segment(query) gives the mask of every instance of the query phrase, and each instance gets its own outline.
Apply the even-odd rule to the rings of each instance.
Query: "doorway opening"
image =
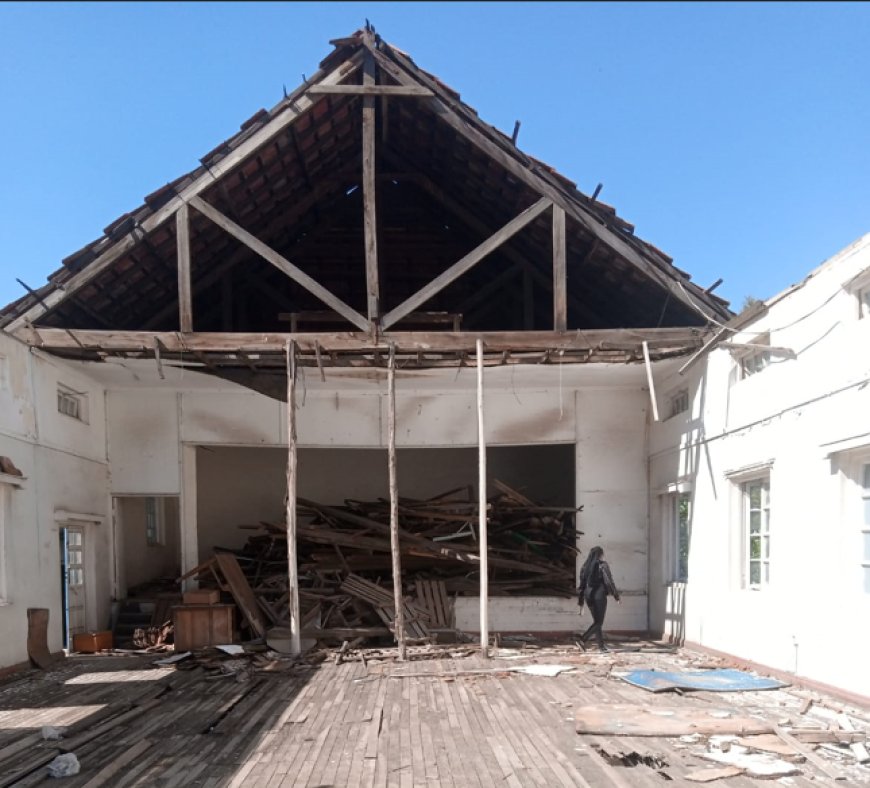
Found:
[[[86,631],[87,623],[85,552],[85,528],[80,525],[60,525],[59,532],[61,563],[62,620],[63,648],[67,650],[71,649],[73,636]]]

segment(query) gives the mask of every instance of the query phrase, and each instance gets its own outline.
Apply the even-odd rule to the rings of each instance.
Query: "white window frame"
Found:
[[[762,333],[746,345],[753,346],[734,352],[734,358],[737,364],[739,372],[739,379],[746,379],[762,372],[771,365],[771,351],[765,347],[770,345],[770,333]]]
[[[668,414],[667,419],[673,418],[681,413],[689,411],[690,405],[689,391],[688,386],[674,391],[668,396]]]
[[[164,506],[164,500],[162,497],[150,496],[146,496],[144,500],[145,514],[145,527],[146,545],[149,547],[161,547],[166,546]]]
[[[771,540],[770,517],[771,512],[770,485],[770,474],[766,473],[752,478],[743,479],[740,483],[741,503],[741,522],[743,546],[743,567],[744,587],[753,590],[760,590],[770,586],[771,553],[770,548]],[[759,503],[758,507],[752,506],[752,490],[755,486],[760,489]],[[757,534],[752,531],[752,515],[757,512],[759,525]],[[758,540],[759,547],[758,558],[753,558],[752,551],[754,538]],[[757,562],[759,569],[757,582],[752,580],[752,565]]]
[[[859,522],[861,526],[860,531],[860,542],[859,547],[861,558],[860,564],[861,566],[862,586],[864,593],[870,595],[870,457],[865,457],[860,460],[858,482],[861,495],[861,509]]]
[[[687,583],[689,578],[688,565],[691,541],[692,519],[692,496],[690,492],[681,491],[671,494],[669,503],[670,539],[672,554],[670,577],[672,583]],[[684,500],[686,507],[685,531],[682,527],[681,504]],[[681,558],[683,542],[683,534],[685,534],[685,568],[681,567]]]
[[[843,288],[855,299],[856,311],[857,319],[870,321],[870,268],[857,275],[847,282],[843,284]]]
[[[57,411],[63,415],[81,422],[88,425],[88,397],[87,393],[78,391],[62,383],[58,382],[57,387]]]

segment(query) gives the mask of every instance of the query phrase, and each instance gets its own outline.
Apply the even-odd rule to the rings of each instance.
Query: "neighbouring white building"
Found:
[[[479,463],[476,342],[483,341],[484,433],[490,476],[557,506],[580,506],[581,555],[595,543],[605,546],[625,602],[608,613],[608,629],[669,635],[868,695],[870,686],[860,671],[870,596],[867,507],[870,453],[866,382],[867,238],[833,259],[798,287],[741,317],[634,234],[630,225],[477,118],[452,90],[366,30],[339,41],[316,75],[272,110],[255,114],[237,135],[204,157],[203,166],[147,197],[143,206],[113,222],[100,239],[69,258],[45,286],[0,311],[0,451],[22,474],[0,473],[0,669],[27,660],[27,608],[50,609],[49,648],[59,651],[73,632],[108,627],[114,602],[144,580],[177,575],[198,565],[217,546],[237,548],[246,537],[239,524],[283,521],[288,459],[287,352],[291,339],[299,355],[296,421],[299,496],[330,503],[389,495],[387,357],[396,354],[396,436],[400,495],[423,497],[475,482]],[[492,631],[567,632],[584,626],[573,598],[494,595],[489,604]],[[456,599],[456,626],[477,630],[479,601],[472,594]]]
[[[870,235],[866,235],[823,264],[804,280],[734,321],[735,329],[718,332],[718,345],[682,374],[675,370],[656,379],[662,421],[651,426],[649,450],[650,486],[650,625],[653,630],[870,697],[870,678],[866,669],[870,632]]]

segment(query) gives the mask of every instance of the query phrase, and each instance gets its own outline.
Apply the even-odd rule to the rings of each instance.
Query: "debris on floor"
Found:
[[[388,501],[346,501],[344,506],[330,506],[300,498],[297,529],[302,637],[325,644],[391,641],[395,617]],[[453,619],[453,597],[478,593],[479,546],[477,540],[478,501],[471,488],[460,488],[426,500],[400,499],[399,507],[406,637],[411,643],[444,642],[457,639]],[[489,586],[491,594],[573,596],[577,543],[576,508],[541,506],[501,482],[495,481],[496,494],[489,499]],[[262,523],[241,528],[256,530],[239,551],[216,547],[214,556],[179,579],[198,577],[201,591],[215,585],[234,601],[249,639],[265,638],[276,645],[288,627],[287,550],[285,525]],[[214,644],[184,639],[187,627],[176,617],[176,639],[181,638],[185,648]]]
[[[721,692],[750,691],[782,688],[789,685],[773,678],[756,676],[746,672],[734,669],[714,669],[698,671],[662,671],[654,670],[635,670],[619,676],[623,681],[653,692],[680,690],[699,690]]]

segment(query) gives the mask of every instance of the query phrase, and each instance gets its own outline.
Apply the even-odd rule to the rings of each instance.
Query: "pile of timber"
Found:
[[[348,640],[353,645],[372,638],[392,639],[395,618],[390,539],[390,501],[345,501],[344,506],[331,506],[299,498],[297,520],[297,550],[303,637],[327,642]],[[453,628],[452,597],[479,593],[478,501],[472,488],[460,488],[426,500],[399,498],[399,532],[406,637],[413,642],[431,642],[438,631]],[[495,493],[488,501],[489,595],[528,595],[569,596],[573,594],[578,535],[575,508],[541,506],[496,480]],[[286,524],[261,523],[243,528],[256,531],[239,551],[216,548],[215,559],[198,568],[201,576],[208,568],[219,586],[232,593],[253,636],[262,637],[270,627],[289,627]]]

